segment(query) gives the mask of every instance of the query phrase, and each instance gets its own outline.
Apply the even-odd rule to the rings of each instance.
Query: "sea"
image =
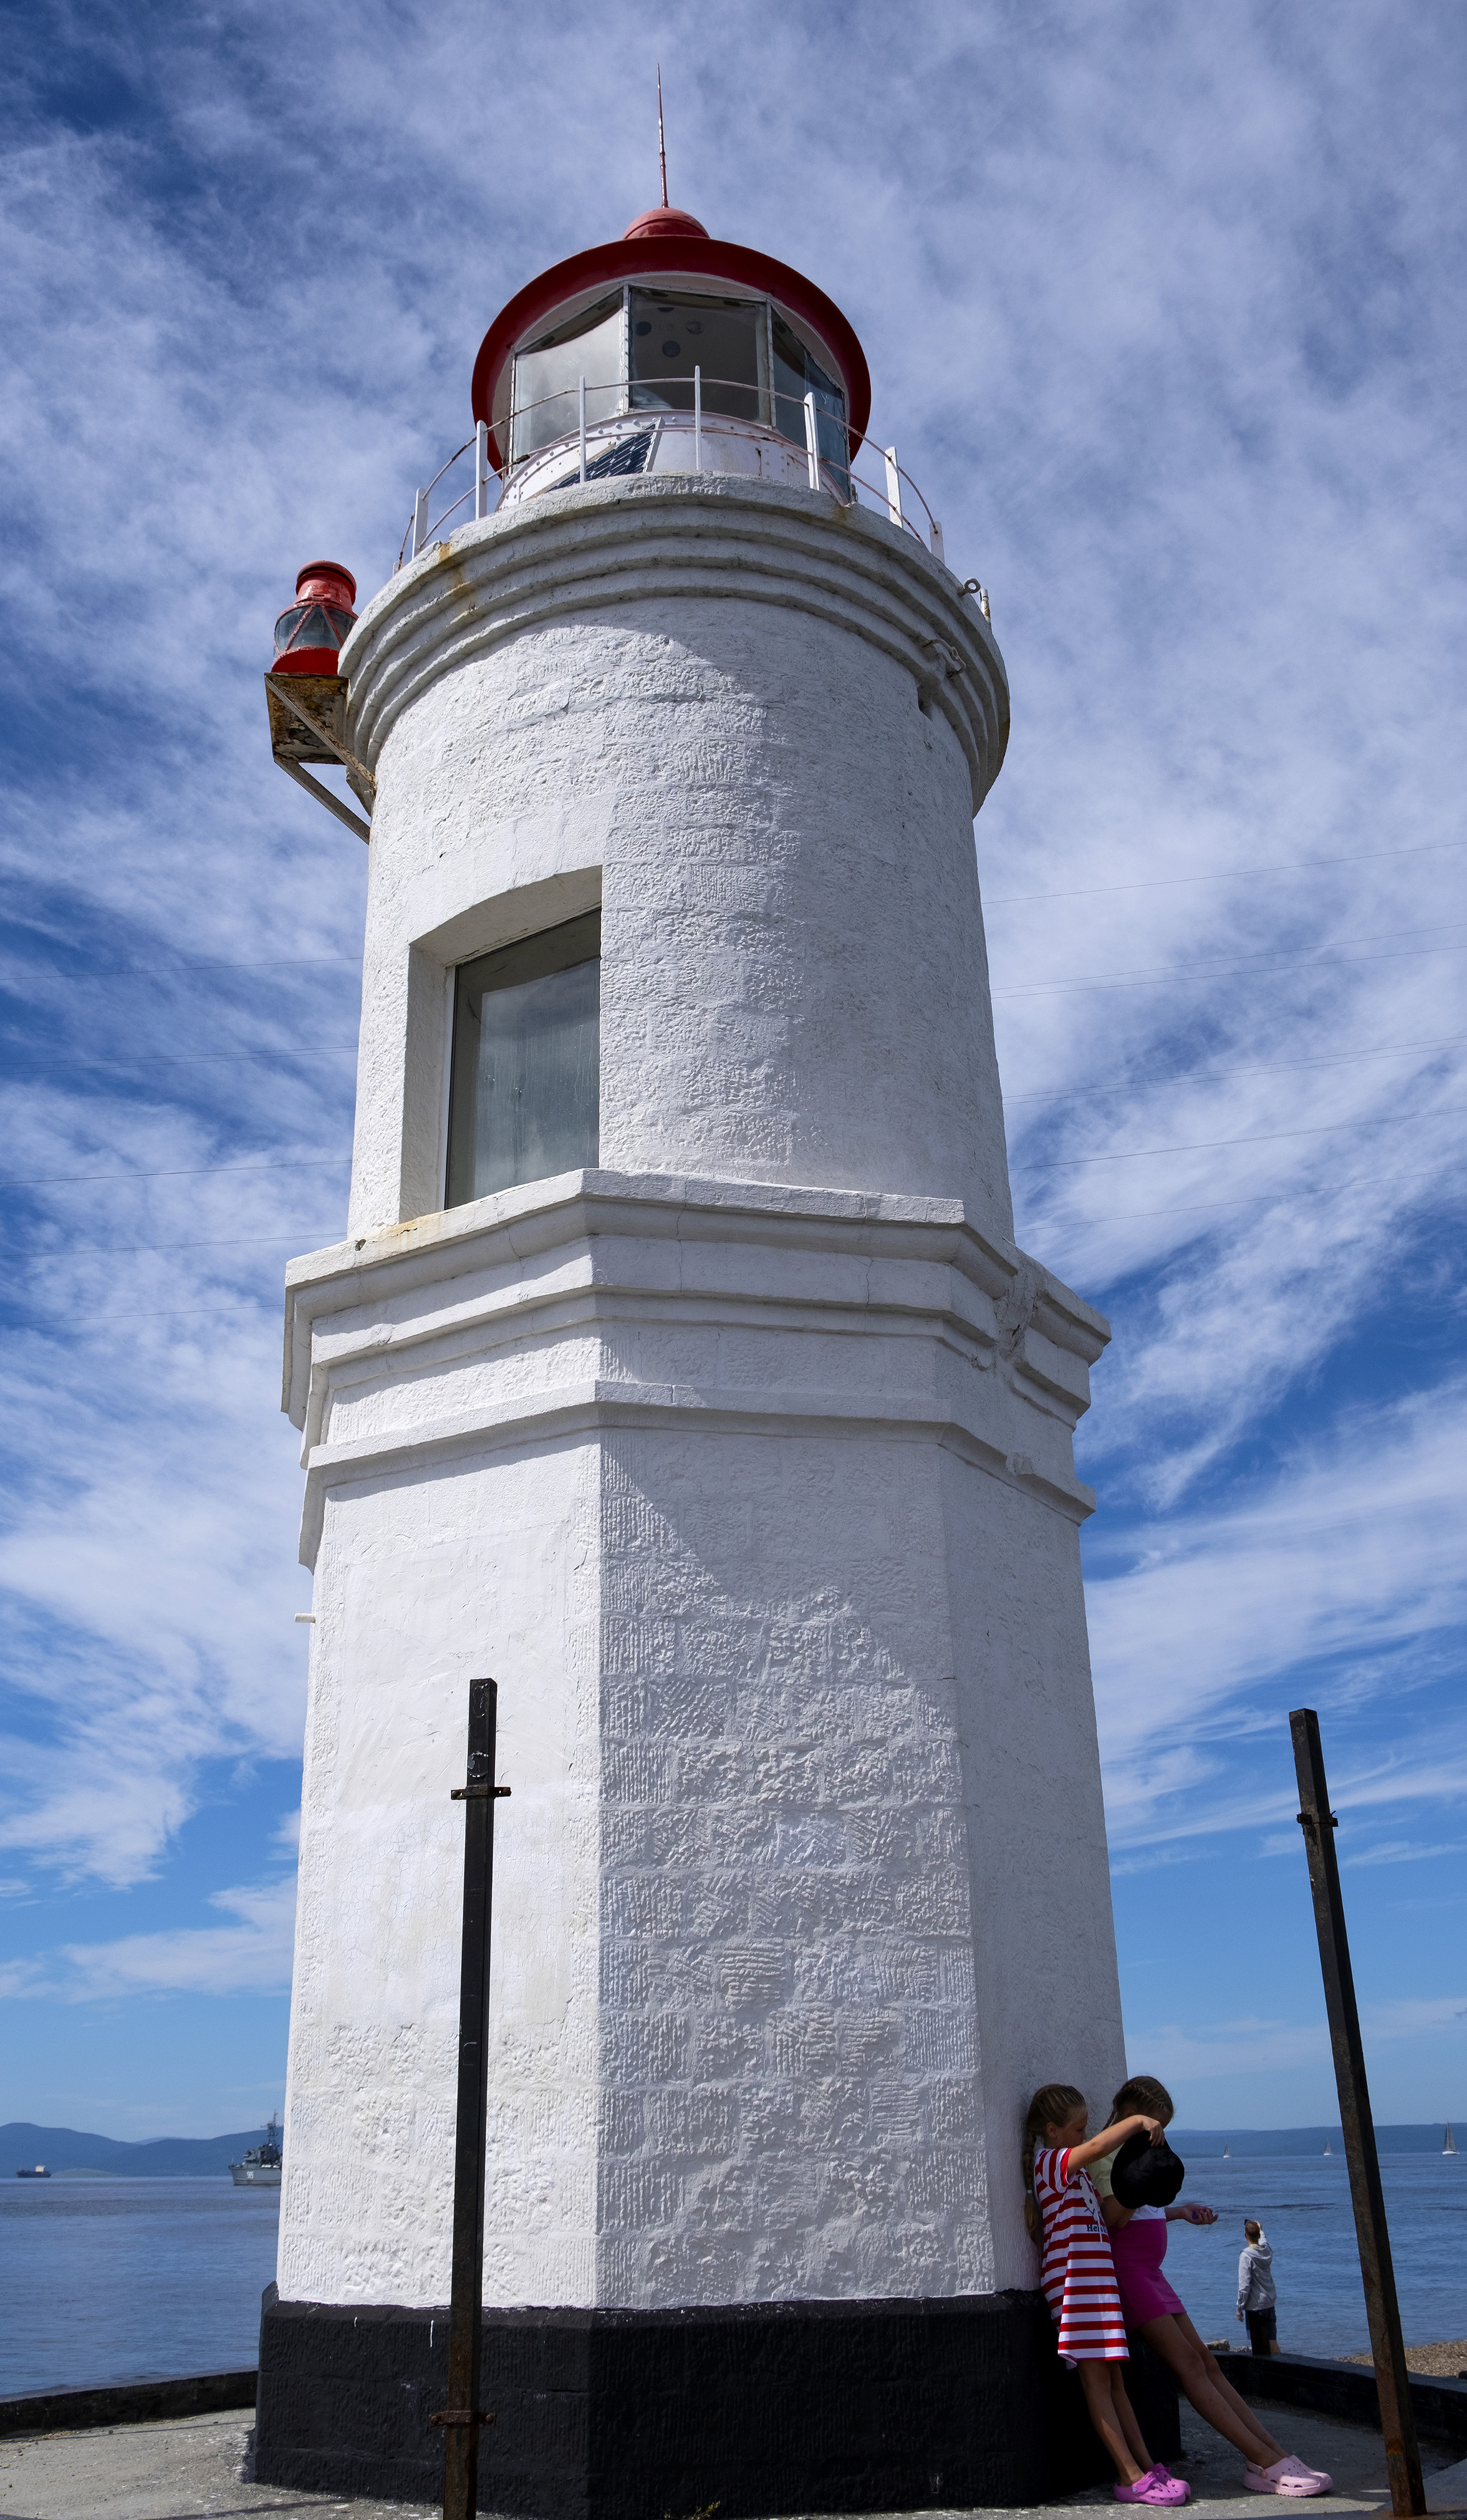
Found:
[[[220,2177],[146,2179],[58,2175],[47,2181],[0,2181],[0,2253],[5,2310],[0,2325],[0,2394],[250,2366],[256,2361],[260,2296],[275,2272],[279,2192],[239,2188]],[[1366,2351],[1368,2340],[1345,2160],[1338,2151],[1330,2157],[1269,2156],[1192,2160],[1181,2197],[1213,2204],[1221,2218],[1215,2227],[1170,2226],[1166,2272],[1205,2339],[1243,2339],[1234,2317],[1243,2217],[1259,2219],[1274,2248],[1279,2338],[1285,2349],[1329,2356]],[[1404,2334],[1409,2344],[1467,2338],[1467,2158],[1383,2153],[1381,2163]]]
[[[50,2179],[0,2182],[0,2395],[253,2366],[257,2361],[261,2293],[275,2275],[280,2191],[235,2186],[227,2176],[141,2178],[57,2174]]]

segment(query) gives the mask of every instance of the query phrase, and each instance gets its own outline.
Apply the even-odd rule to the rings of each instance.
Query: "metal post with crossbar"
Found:
[[[465,1849],[447,2406],[430,2418],[445,2430],[444,2520],[476,2520],[480,2432],[493,2417],[480,2408],[487,2070],[487,2015],[493,1855],[493,1803],[510,1791],[494,1782],[498,1686],[490,1677],[471,1680],[466,1781],[451,1797],[465,1804]]]
[[[1403,2519],[1427,2511],[1344,1912],[1334,1836],[1339,1822],[1331,1811],[1316,1713],[1301,1708],[1290,1715],[1301,1806],[1298,1816],[1305,1836],[1342,2122],[1394,2513]]]

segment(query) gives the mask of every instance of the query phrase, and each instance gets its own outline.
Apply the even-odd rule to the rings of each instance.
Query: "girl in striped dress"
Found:
[[[1032,2237],[1042,2240],[1041,2285],[1058,2328],[1059,2351],[1068,2364],[1077,2367],[1090,2418],[1117,2468],[1116,2500],[1172,2506],[1188,2501],[1190,2488],[1150,2458],[1123,2385],[1127,2347],[1109,2236],[1086,2167],[1142,2128],[1158,2142],[1163,2131],[1158,2119],[1135,2115],[1086,2140],[1087,2103],[1074,2087],[1052,2084],[1035,2092],[1026,2120],[1024,2149],[1026,2219]]]

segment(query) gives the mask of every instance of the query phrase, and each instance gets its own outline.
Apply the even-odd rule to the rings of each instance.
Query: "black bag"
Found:
[[[1114,2158],[1111,2170],[1111,2191],[1121,2206],[1130,2210],[1143,2205],[1164,2207],[1173,2202],[1185,2179],[1184,2163],[1172,2152],[1165,2138],[1154,2147],[1145,2130],[1138,2130],[1122,2144]]]

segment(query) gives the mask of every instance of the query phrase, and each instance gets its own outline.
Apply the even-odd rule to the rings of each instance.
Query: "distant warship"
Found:
[[[282,2177],[282,2156],[278,2138],[278,2122],[273,2114],[267,2127],[264,2140],[257,2146],[247,2149],[242,2162],[229,2164],[232,2182],[238,2186],[280,2188]]]

